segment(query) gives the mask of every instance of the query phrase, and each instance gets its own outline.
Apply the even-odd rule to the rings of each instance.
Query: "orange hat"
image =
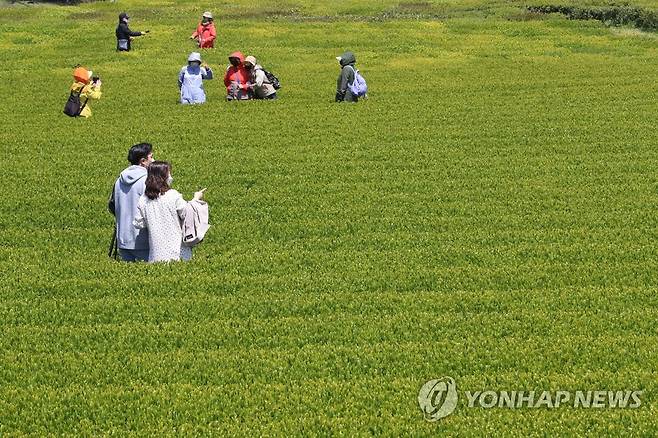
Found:
[[[87,84],[92,76],[92,72],[83,67],[77,67],[73,72],[73,77],[77,82],[81,82]]]

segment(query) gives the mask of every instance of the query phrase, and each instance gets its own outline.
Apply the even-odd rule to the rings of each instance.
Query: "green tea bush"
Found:
[[[568,18],[576,20],[596,20],[616,26],[621,25],[631,25],[643,30],[652,31],[658,30],[658,11],[632,6],[589,7],[584,7],[557,5],[545,5],[541,6],[529,6],[527,9],[531,12],[536,13],[547,14],[558,13],[566,15]]]

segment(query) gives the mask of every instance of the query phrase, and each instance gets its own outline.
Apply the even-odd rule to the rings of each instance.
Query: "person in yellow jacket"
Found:
[[[92,115],[91,109],[87,104],[88,99],[100,99],[102,94],[101,89],[102,81],[97,77],[93,77],[93,72],[83,67],[76,67],[73,73],[74,82],[70,88],[71,94],[64,112],[71,116],[81,116],[87,118]],[[74,113],[75,111],[75,105],[71,105],[71,99],[78,95],[79,109],[76,114],[71,114],[67,113],[67,107]]]

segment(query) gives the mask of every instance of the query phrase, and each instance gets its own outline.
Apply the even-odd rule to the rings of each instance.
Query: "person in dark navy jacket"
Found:
[[[117,51],[131,51],[131,40],[135,37],[144,35],[150,32],[148,30],[144,31],[131,31],[128,26],[129,16],[123,11],[119,16],[119,22],[115,32],[117,40]]]

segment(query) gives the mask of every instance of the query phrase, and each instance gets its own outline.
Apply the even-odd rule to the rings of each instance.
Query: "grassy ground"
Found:
[[[655,133],[658,53],[652,34],[612,31],[597,22],[575,22],[556,17],[528,21],[517,2],[466,1],[407,4],[369,1],[256,4],[246,1],[204,6],[218,15],[219,47],[203,56],[221,72],[229,52],[238,49],[257,56],[283,83],[279,102],[226,103],[220,79],[207,83],[209,103],[199,108],[177,106],[176,75],[192,48],[187,38],[201,12],[197,2],[127,1],[71,7],[0,7],[1,173],[5,188],[0,205],[0,435],[192,434],[344,435],[655,435],[658,431],[658,322],[656,226],[657,182]],[[105,253],[113,225],[104,203],[131,144],[152,141],[157,158],[173,161],[176,188],[189,197],[199,186],[207,186],[214,227],[190,264],[126,265],[109,261]],[[468,409],[463,397],[455,413],[437,423],[425,423],[415,398],[425,380],[453,376],[460,390],[644,390],[640,409]],[[95,116],[88,120],[71,120],[62,114],[73,64],[87,64],[104,79],[103,99],[91,104]],[[353,48],[371,88],[370,99],[353,106],[332,103],[337,69],[334,56]],[[132,13],[134,29],[151,28],[151,35],[135,40],[133,53],[116,54],[113,33],[119,7]],[[393,11],[443,10],[447,19],[385,18]]]

